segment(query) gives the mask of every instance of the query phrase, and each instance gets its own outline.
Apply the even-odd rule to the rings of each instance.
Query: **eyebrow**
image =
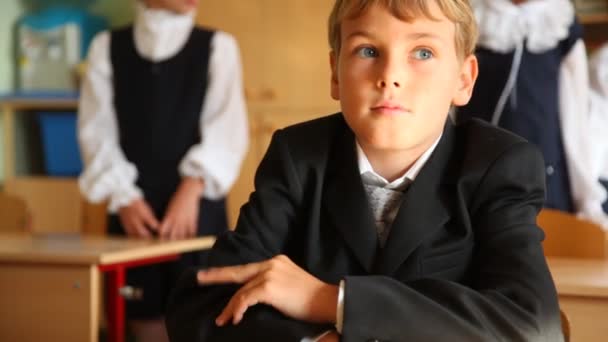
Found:
[[[425,32],[416,32],[405,35],[405,37],[410,40],[429,39],[443,41],[442,37],[433,33]],[[376,36],[369,31],[359,30],[349,34],[346,38],[346,40],[356,37],[374,38]]]
[[[350,33],[346,38],[347,40],[352,38],[360,36],[360,37],[373,38],[374,35],[369,32],[360,30]]]
[[[427,32],[421,32],[417,33],[412,33],[407,35],[407,38],[414,40],[423,39],[423,38],[430,39],[438,40],[442,41],[443,39],[442,37],[436,34]]]

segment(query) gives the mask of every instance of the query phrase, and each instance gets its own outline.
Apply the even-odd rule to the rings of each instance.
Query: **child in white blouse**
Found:
[[[227,229],[224,198],[237,177],[248,143],[248,127],[242,87],[239,53],[236,41],[227,33],[199,28],[194,25],[194,12],[199,0],[142,0],[136,2],[136,15],[133,26],[99,34],[91,45],[88,58],[88,71],[83,83],[79,111],[78,136],[85,166],[79,182],[83,194],[93,202],[108,200],[110,213],[108,232],[138,238],[152,238],[180,239],[200,235],[217,234]],[[203,262],[200,255],[190,255],[173,264],[131,269],[126,276],[129,285],[143,289],[143,299],[127,301],[127,314],[139,341],[167,340],[163,322],[165,303],[175,280],[183,268]]]
[[[480,62],[480,75],[472,98],[468,106],[459,109],[459,119],[464,120],[472,116],[481,117],[499,126],[517,133],[538,146],[543,153],[546,164],[547,195],[546,206],[572,212],[608,227],[608,218],[601,209],[606,197],[606,191],[598,181],[599,176],[595,169],[589,167],[594,161],[594,148],[588,134],[591,127],[591,118],[588,111],[589,93],[587,58],[582,37],[582,27],[576,22],[574,9],[570,0],[477,0],[473,2],[480,29],[480,37],[476,54]]]

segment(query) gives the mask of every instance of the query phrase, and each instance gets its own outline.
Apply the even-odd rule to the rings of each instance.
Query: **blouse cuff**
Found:
[[[600,203],[590,202],[589,203],[585,203],[579,212],[577,216],[584,219],[591,221],[600,226],[606,231],[608,231],[608,215],[604,212],[602,207]]]
[[[187,154],[180,164],[178,169],[180,176],[196,178],[200,179],[204,181],[204,189],[203,193],[204,197],[213,200],[221,199],[227,195],[227,191],[213,174],[204,168],[198,160],[192,157]]]
[[[119,190],[111,195],[108,207],[109,212],[114,213],[118,212],[119,209],[130,204],[133,200],[144,197],[142,191],[134,185],[124,187]]]

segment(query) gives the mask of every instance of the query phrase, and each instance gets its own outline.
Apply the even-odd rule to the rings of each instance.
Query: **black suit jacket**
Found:
[[[278,254],[285,254],[307,271],[326,282],[335,284],[345,279],[343,341],[363,341],[376,339],[385,341],[562,341],[556,292],[540,246],[544,235],[535,222],[544,197],[544,170],[542,157],[533,146],[516,136],[478,121],[470,121],[458,126],[447,123],[442,137],[431,157],[406,192],[384,248],[379,247],[371,212],[358,171],[354,135],[340,113],[277,131],[256,174],[255,191],[241,211],[236,230],[219,237],[210,255],[210,266],[233,265],[268,259]],[[198,287],[193,271],[183,277],[170,302],[167,319],[171,341],[299,341],[302,336],[312,336],[329,327],[290,320],[266,305],[249,308],[241,325],[218,328],[212,323],[236,289],[235,285]]]

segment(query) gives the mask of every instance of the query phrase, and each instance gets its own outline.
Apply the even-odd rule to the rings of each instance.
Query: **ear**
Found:
[[[338,57],[335,51],[332,50],[329,55],[330,59],[331,73],[331,82],[330,86],[331,92],[331,97],[335,100],[339,100],[340,98],[339,90],[338,75],[338,69],[337,71],[338,65]]]
[[[467,104],[471,98],[475,82],[477,78],[478,74],[478,63],[477,59],[474,54],[470,54],[472,55],[467,56],[462,64],[459,77],[458,88],[456,89],[452,104],[456,106],[463,106]]]

